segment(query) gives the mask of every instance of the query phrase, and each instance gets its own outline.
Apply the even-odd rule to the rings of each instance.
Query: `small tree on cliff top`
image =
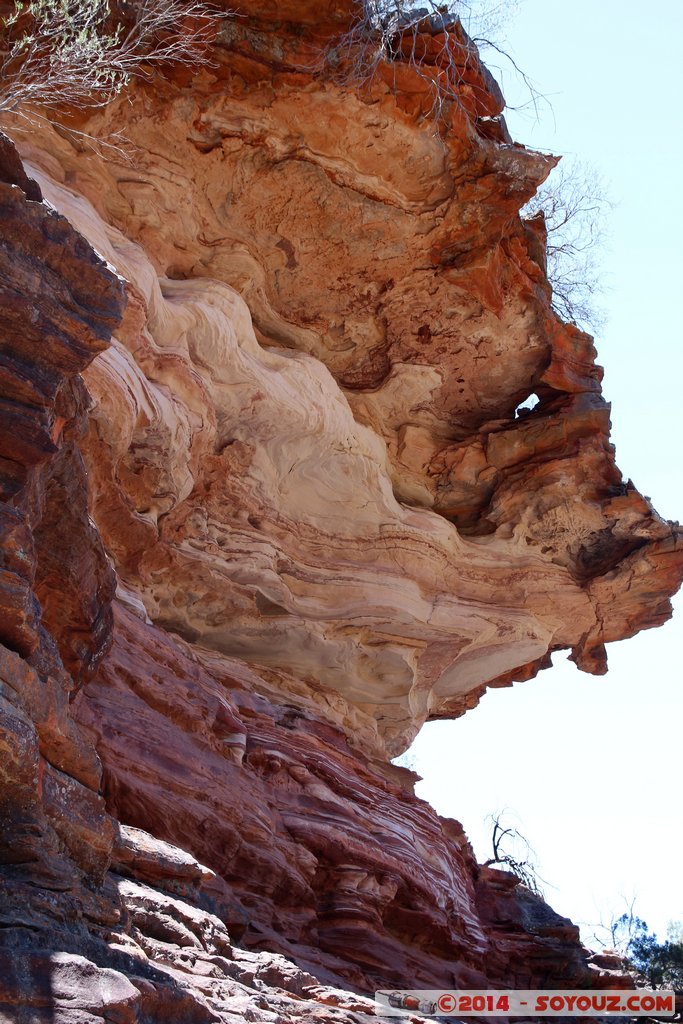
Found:
[[[435,0],[359,0],[357,18],[349,30],[325,56],[324,64],[344,82],[371,86],[381,66],[397,69],[401,65],[411,68],[428,86],[432,95],[431,113],[438,122],[448,103],[460,103],[460,90],[469,68],[479,63],[478,45],[491,46],[509,60],[521,75],[533,95],[534,90],[508,53],[492,42],[492,38],[522,0],[451,0],[443,4]]]
[[[16,2],[11,13],[2,20],[2,52],[0,56],[0,113],[14,112],[34,117],[37,110],[54,111],[61,107],[94,108],[106,105],[124,89],[133,77],[144,77],[148,66],[178,63],[194,68],[206,62],[206,47],[218,16],[215,10],[200,0],[32,0],[28,3]]]
[[[496,865],[516,875],[520,882],[537,895],[543,898],[542,881],[536,866],[535,853],[525,836],[516,828],[501,821],[506,812],[490,815],[492,856],[484,862],[484,866]]]

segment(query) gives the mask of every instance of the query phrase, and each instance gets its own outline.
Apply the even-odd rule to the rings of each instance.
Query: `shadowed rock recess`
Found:
[[[617,470],[592,339],[552,314],[542,226],[518,214],[555,162],[510,141],[500,92],[464,35],[452,33],[461,82],[435,126],[428,80],[400,61],[361,86],[344,74],[309,71],[348,29],[354,12],[349,2],[250,0],[221,23],[207,68],[192,80],[182,71],[139,83],[102,113],[72,116],[72,127],[111,142],[97,150],[72,133],[36,126],[0,146],[0,1020],[20,1024],[371,1021],[375,987],[614,987],[627,981],[599,967],[580,944],[577,928],[504,872],[478,866],[462,829],[413,796],[413,774],[390,764],[428,720],[460,716],[493,687],[532,677],[562,648],[588,673],[606,671],[605,644],[664,622],[683,572],[682,536]],[[421,35],[427,65],[439,48],[438,27],[426,22]],[[515,412],[532,393],[540,399],[532,411]]]

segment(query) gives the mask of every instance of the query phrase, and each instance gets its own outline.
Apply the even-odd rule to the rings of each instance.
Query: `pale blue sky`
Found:
[[[635,911],[663,936],[668,919],[683,919],[683,892],[678,862],[683,844],[681,768],[683,602],[678,597],[676,617],[665,626],[608,648],[610,673],[601,679],[583,675],[565,660],[529,683],[487,693],[479,707],[458,721],[427,725],[412,748],[423,781],[416,790],[443,814],[461,820],[481,860],[489,856],[486,814],[507,806],[515,810],[517,824],[534,844],[542,875],[556,887],[546,889],[549,903],[578,922],[592,922],[623,909],[623,897],[636,896]],[[609,322],[596,342],[605,370],[604,394],[612,403],[613,438],[620,467],[669,519],[683,518],[679,415],[683,375],[681,296],[683,292],[683,134],[680,41],[683,36],[683,4],[678,0],[660,0],[644,6],[631,0],[525,0],[505,32],[507,48],[551,104],[541,104],[537,123],[531,110],[507,113],[512,136],[529,146],[585,160],[598,168],[616,208],[610,218],[610,240],[603,259],[609,289],[603,300]],[[489,65],[500,63],[507,102],[519,103],[528,98],[503,61],[488,56]]]

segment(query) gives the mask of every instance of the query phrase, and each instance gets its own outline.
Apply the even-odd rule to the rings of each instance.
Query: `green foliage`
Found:
[[[665,942],[659,942],[657,935],[650,932],[647,923],[633,912],[635,900],[631,900],[628,910],[619,917],[613,917],[609,925],[601,925],[602,930],[609,934],[607,941],[611,947],[620,953],[629,969],[635,973],[641,983],[650,988],[671,988],[683,992],[683,922],[670,922]]]
[[[5,19],[4,28],[10,35],[9,47],[2,69],[0,109],[16,109],[22,104],[32,101],[52,106],[64,98],[68,103],[75,94],[79,106],[95,106],[110,99],[127,83],[128,74],[111,60],[120,43],[122,28],[118,26],[107,32],[108,6],[99,0],[93,3],[70,4],[67,0],[34,0],[29,4],[16,3],[13,12]]]
[[[646,924],[641,921],[642,927],[631,941],[627,953],[628,962],[647,982],[651,988],[671,988],[683,992],[683,941],[669,938],[660,943],[656,935],[648,932]],[[681,927],[679,923],[679,935]]]
[[[52,111],[61,107],[94,108],[106,105],[128,85],[133,77],[145,77],[150,66],[177,62],[197,68],[205,61],[206,45],[217,17],[216,11],[198,0],[31,0],[27,3],[16,1],[12,12],[0,22],[2,29],[2,55],[0,59],[0,113],[17,112],[29,116],[39,110]]]

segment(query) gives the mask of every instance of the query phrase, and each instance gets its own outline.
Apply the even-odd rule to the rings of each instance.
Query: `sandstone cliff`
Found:
[[[553,166],[552,158],[525,150],[506,135],[500,92],[463,36],[458,97],[435,130],[428,83],[405,66],[361,89],[311,68],[349,25],[353,5],[248,0],[239,19],[225,18],[206,71],[141,83],[105,112],[72,126],[109,140],[121,129],[126,143],[95,149],[72,132],[37,127],[1,148],[0,593],[0,887],[0,1016],[13,1021],[363,1020],[373,1007],[362,997],[380,986],[548,987],[617,984],[581,949],[577,929],[503,872],[478,867],[462,829],[413,797],[411,774],[390,764],[426,720],[465,713],[487,688],[534,676],[556,650],[570,648],[580,669],[605,672],[605,643],[662,623],[683,573],[681,530],[662,519],[616,467],[592,339],[552,314],[541,224],[521,221],[519,210]],[[532,412],[516,412],[531,393],[540,399]]]

